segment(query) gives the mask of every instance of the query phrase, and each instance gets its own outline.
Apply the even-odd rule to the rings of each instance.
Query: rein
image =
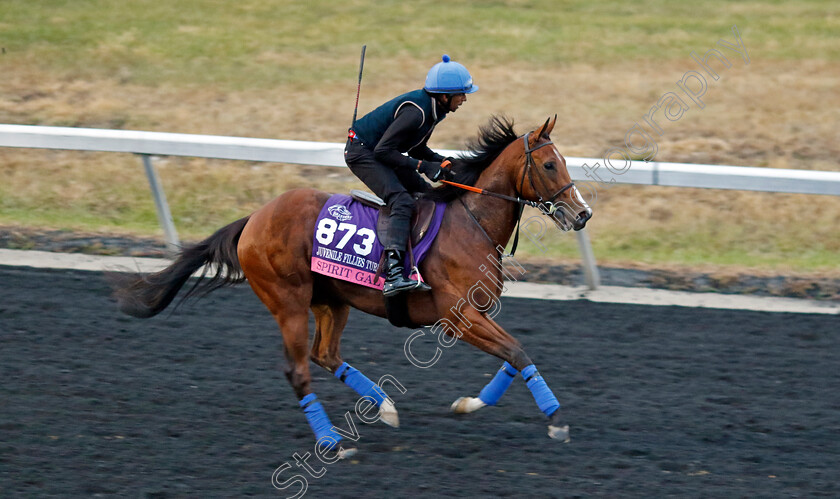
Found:
[[[538,197],[538,201],[532,201],[489,191],[476,187],[445,180],[440,180],[442,183],[482,195],[486,195],[502,199],[519,204],[519,212],[516,217],[516,232],[510,254],[501,254],[502,257],[512,257],[517,249],[519,238],[521,217],[526,205],[537,208],[541,206],[546,206],[548,215],[552,215],[559,208],[555,203],[556,199],[566,191],[575,186],[573,181],[564,186],[546,201],[536,188],[533,178],[532,166],[537,169],[532,156],[533,152],[545,146],[552,145],[554,141],[548,141],[529,149],[529,139],[531,131],[522,136],[526,158],[526,163],[518,190],[521,194],[525,178],[527,176],[531,187]],[[461,202],[470,217],[478,226],[491,243],[495,244],[463,200]],[[537,178],[543,187],[546,187],[546,181],[541,176]]]
[[[483,195],[487,195],[514,202],[533,207],[538,207],[539,202],[527,200],[517,197],[513,197],[498,193],[493,192],[467,185],[445,180],[440,180],[440,182],[449,185],[460,188],[465,190]]]

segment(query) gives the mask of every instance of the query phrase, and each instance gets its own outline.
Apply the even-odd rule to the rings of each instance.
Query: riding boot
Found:
[[[433,288],[421,281],[417,281],[404,277],[404,253],[394,249],[385,249],[385,268],[384,273],[386,278],[383,290],[383,295],[389,297],[407,291],[429,291]]]

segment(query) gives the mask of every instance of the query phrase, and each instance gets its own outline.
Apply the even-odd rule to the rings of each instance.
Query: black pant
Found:
[[[387,241],[382,241],[386,249],[405,251],[410,229],[410,220],[415,204],[414,198],[411,193],[428,191],[430,187],[415,170],[394,169],[376,160],[374,153],[357,140],[349,139],[345,148],[345,162],[354,174],[375,194],[384,200],[390,210],[390,215]]]

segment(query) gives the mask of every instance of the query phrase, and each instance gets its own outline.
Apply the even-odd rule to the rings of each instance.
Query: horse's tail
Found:
[[[201,276],[182,298],[179,303],[197,292],[201,291],[206,294],[218,288],[243,282],[245,278],[237,254],[237,247],[240,236],[250,216],[236,221],[220,229],[203,241],[194,245],[184,247],[170,266],[158,272],[146,275],[137,273],[109,273],[107,277],[114,290],[114,295],[122,312],[138,318],[147,318],[157,315],[171,303],[179,291],[193,274],[204,266]]]

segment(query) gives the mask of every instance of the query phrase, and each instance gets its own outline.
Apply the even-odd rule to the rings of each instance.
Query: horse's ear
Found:
[[[554,127],[557,119],[557,114],[555,114],[553,118],[549,117],[546,122],[543,126],[538,135],[544,138],[548,139],[550,134]]]
[[[530,135],[529,142],[529,147],[535,147],[537,142],[542,138],[548,139],[549,135],[553,128],[556,122],[557,115],[555,114],[554,118],[549,117],[544,124],[540,128]]]

